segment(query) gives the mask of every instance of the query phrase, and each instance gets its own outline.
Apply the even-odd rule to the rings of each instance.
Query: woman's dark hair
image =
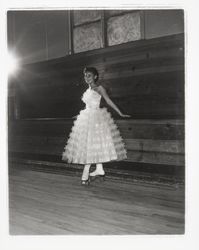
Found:
[[[99,74],[96,68],[94,67],[85,67],[83,71],[84,75],[86,72],[90,72],[93,73],[94,76],[96,76],[95,82],[97,82],[99,78]]]

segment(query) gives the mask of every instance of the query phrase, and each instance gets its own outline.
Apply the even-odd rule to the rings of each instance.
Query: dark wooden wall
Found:
[[[61,155],[72,125],[73,119],[62,119],[78,114],[79,109],[83,108],[80,98],[86,86],[83,80],[82,69],[90,65],[97,67],[100,73],[100,81],[107,89],[112,99],[123,111],[132,115],[131,119],[121,119],[112,111],[126,144],[128,152],[128,162],[134,162],[169,165],[184,166],[184,36],[182,34],[147,40],[143,40],[79,54],[46,62],[28,65],[22,69],[21,73],[13,85],[15,89],[10,96],[10,109],[17,119],[9,122],[9,150],[11,154],[29,156],[38,158],[44,154],[49,160],[54,154],[61,162]],[[31,118],[54,118],[52,119],[29,119]]]
[[[133,42],[111,47],[78,54],[55,60],[24,66],[16,79],[16,91],[18,106],[18,110],[20,118],[69,118],[77,114],[83,106],[80,97],[87,86],[84,84],[82,71],[85,66],[95,66],[99,70],[100,76],[99,80],[107,89],[111,97],[124,112],[131,114],[133,118],[162,118],[167,119],[172,118],[184,118],[184,42],[183,35],[174,35],[171,36]]]

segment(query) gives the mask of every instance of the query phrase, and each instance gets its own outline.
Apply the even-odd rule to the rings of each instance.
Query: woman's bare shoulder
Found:
[[[97,90],[100,92],[106,92],[106,90],[104,86],[100,85],[97,87]]]

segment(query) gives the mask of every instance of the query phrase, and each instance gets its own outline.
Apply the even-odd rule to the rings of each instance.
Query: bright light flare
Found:
[[[8,52],[7,57],[7,63],[6,61],[7,65],[6,64],[7,68],[7,71],[8,75],[12,75],[16,73],[19,68],[19,65],[18,60],[15,54],[10,52]]]

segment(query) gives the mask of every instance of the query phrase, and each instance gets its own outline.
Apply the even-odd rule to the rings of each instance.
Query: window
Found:
[[[73,10],[71,13],[72,48],[72,52],[75,53],[97,49],[115,45],[132,41],[138,40],[143,38],[143,11],[139,10]]]

